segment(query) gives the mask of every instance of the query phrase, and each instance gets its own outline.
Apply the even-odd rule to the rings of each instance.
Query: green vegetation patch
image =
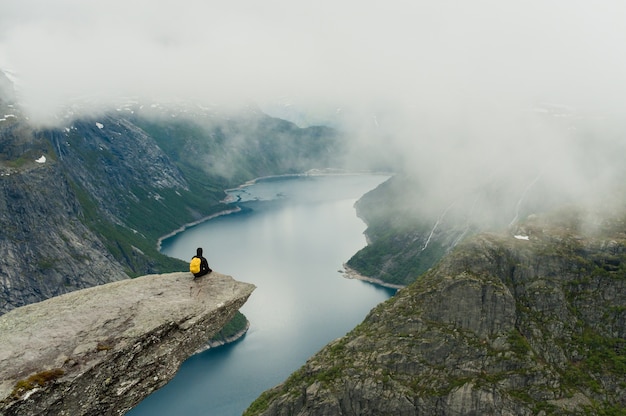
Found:
[[[530,345],[525,337],[517,330],[512,330],[508,336],[508,343],[509,341],[511,351],[519,355],[525,355],[531,351]]]
[[[247,318],[241,312],[237,311],[234,317],[209,341],[213,342],[217,342],[224,341],[235,336],[245,330],[247,326],[248,322]]]
[[[154,234],[149,239],[146,235],[134,231],[133,229],[109,222],[89,194],[73,182],[70,182],[82,208],[83,216],[81,220],[85,225],[99,236],[107,249],[121,264],[125,265],[127,274],[133,278],[148,273],[162,273],[186,270],[188,264],[180,260],[163,255],[157,250],[156,245],[158,230],[153,230]],[[144,218],[144,221],[153,223],[158,221]]]
[[[434,242],[424,249],[422,241],[415,241],[414,235],[410,233],[405,233],[380,238],[372,242],[358,252],[347,262],[348,266],[363,275],[381,280],[387,283],[405,285],[412,283],[421,275],[437,263],[447,251],[441,244]]]
[[[604,337],[589,328],[585,328],[581,334],[573,336],[572,341],[581,348],[580,352],[586,356],[581,365],[589,371],[598,374],[602,374],[606,372],[611,373],[626,379],[626,340],[619,338],[612,338]]]
[[[27,379],[19,380],[16,384],[11,394],[11,397],[18,399],[24,395],[27,392],[37,387],[42,387],[64,375],[64,370],[56,367],[55,369],[47,370],[31,375]]]

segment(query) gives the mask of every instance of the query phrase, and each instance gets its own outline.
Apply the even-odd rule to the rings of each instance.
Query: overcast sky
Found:
[[[407,149],[407,165],[419,165],[423,173],[440,165],[463,166],[467,171],[484,170],[488,160],[492,171],[533,166],[537,171],[564,158],[559,168],[564,176],[574,175],[582,152],[562,154],[571,143],[566,126],[540,122],[527,116],[527,111],[546,103],[564,105],[587,114],[620,114],[626,107],[626,2],[619,0],[464,1],[438,0],[333,1],[241,0],[0,0],[0,68],[17,75],[22,102],[27,104],[33,119],[53,113],[71,98],[80,97],[108,101],[124,95],[165,99],[188,98],[218,104],[291,102],[312,113],[340,108],[344,117],[362,121],[353,125],[362,139],[372,136]],[[461,168],[445,174],[464,176]]]
[[[626,64],[626,1],[489,1],[409,0],[366,1],[208,0],[2,0],[0,19],[0,67],[18,74],[22,98],[35,107],[52,108],[69,97],[80,96],[152,95],[166,97],[189,97],[217,101],[261,101],[284,97],[333,105],[377,101],[448,107],[451,99],[470,106],[477,99],[485,104],[501,101],[525,104],[548,101],[579,106],[624,103]]]

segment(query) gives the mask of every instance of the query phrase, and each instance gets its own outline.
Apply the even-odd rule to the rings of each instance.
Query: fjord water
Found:
[[[202,247],[211,267],[238,280],[253,283],[258,287],[241,310],[251,323],[248,333],[237,342],[194,355],[183,364],[175,378],[128,413],[132,416],[154,415],[219,416],[240,415],[262,392],[278,384],[328,342],[342,336],[363,320],[372,307],[393,295],[394,291],[356,280],[346,279],[340,272],[343,263],[366,244],[363,232],[367,226],[356,216],[354,204],[362,195],[384,181],[388,176],[368,174],[359,175],[302,176],[273,178],[229,192],[243,211],[209,220],[162,242],[162,253],[188,261],[198,248]]]

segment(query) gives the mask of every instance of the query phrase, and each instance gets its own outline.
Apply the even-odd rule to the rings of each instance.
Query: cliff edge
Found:
[[[0,317],[0,413],[7,416],[29,414],[84,415],[88,414],[111,415],[123,414],[152,392],[165,384],[174,376],[182,361],[191,355],[226,324],[246,301],[254,289],[254,285],[236,281],[231,277],[214,272],[195,281],[189,273],[177,273],[144,276],[81,290],[15,309]]]

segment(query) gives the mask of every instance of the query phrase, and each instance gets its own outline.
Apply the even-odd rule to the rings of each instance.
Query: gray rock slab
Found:
[[[252,284],[238,282],[231,277],[215,272],[195,280],[190,273],[179,272],[159,275],[148,275],[77,291],[12,310],[0,318],[0,414],[122,414],[174,376],[181,362],[191,355],[225,324],[245,302],[255,288]],[[52,370],[56,371],[56,376],[42,385],[36,383],[25,391],[16,390],[17,383]]]

